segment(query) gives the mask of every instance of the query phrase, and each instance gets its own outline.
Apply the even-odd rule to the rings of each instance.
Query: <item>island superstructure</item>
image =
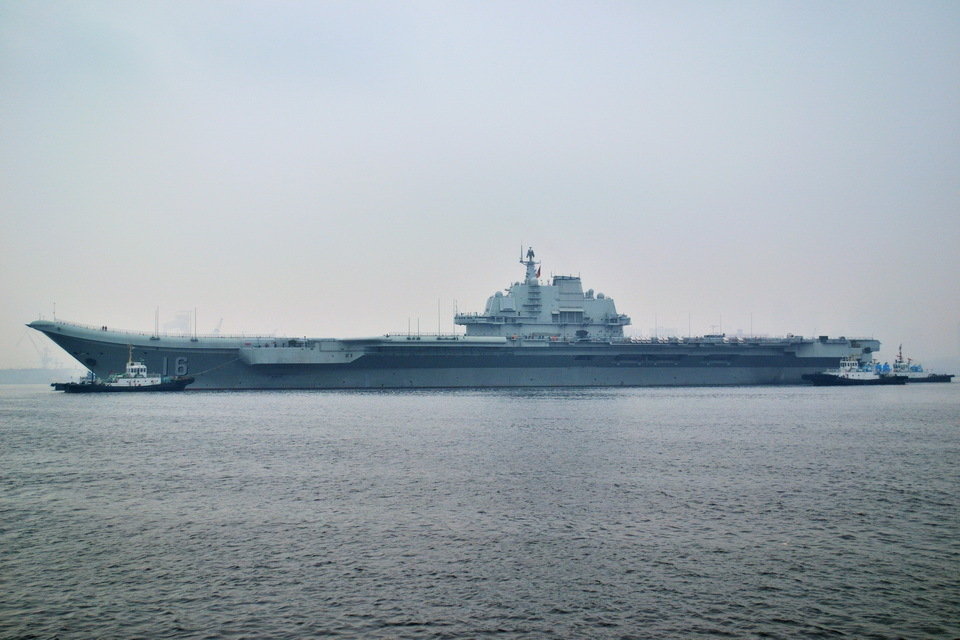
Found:
[[[546,285],[540,279],[540,264],[531,248],[520,261],[525,270],[524,279],[489,297],[483,313],[455,315],[455,322],[465,328],[465,335],[400,334],[366,338],[305,338],[214,336],[175,336],[125,331],[53,320],[38,320],[27,325],[42,332],[100,378],[123,370],[131,349],[135,359],[163,375],[192,376],[195,380],[188,389],[275,389],[525,387],[758,385],[800,384],[804,375],[836,367],[845,357],[869,362],[881,345],[875,338],[817,337],[747,338],[712,335],[692,338],[640,339],[623,336],[631,318],[618,312],[613,299],[590,289],[584,292],[579,276],[556,275]]]
[[[513,283],[504,293],[499,291],[489,298],[483,314],[457,314],[454,322],[465,327],[467,337],[500,337],[515,340],[520,338],[559,341],[609,340],[618,341],[623,339],[623,327],[630,324],[630,317],[616,312],[614,301],[600,293],[595,296],[593,289],[583,292],[580,277],[559,275],[553,277],[552,285],[542,286],[539,277],[540,263],[536,261],[532,247],[520,262],[526,267],[524,282]]]

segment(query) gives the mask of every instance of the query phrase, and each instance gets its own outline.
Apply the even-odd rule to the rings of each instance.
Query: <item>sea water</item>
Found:
[[[40,386],[0,386],[0,638],[153,638],[950,638],[960,636],[960,383],[873,388],[745,388],[419,391],[413,392],[194,392],[155,394],[66,395]]]

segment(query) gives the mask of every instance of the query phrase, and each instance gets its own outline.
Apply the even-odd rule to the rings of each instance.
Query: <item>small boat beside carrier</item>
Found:
[[[893,368],[895,374],[907,376],[907,382],[913,383],[918,382],[951,382],[954,375],[952,374],[934,373],[925,371],[921,364],[913,361],[908,357],[905,361],[902,354],[902,345],[900,345],[897,358],[894,363]]]
[[[112,375],[102,380],[98,378],[91,372],[83,379],[77,382],[55,383],[50,384],[55,390],[70,393],[133,392],[181,391],[195,379],[191,376],[178,376],[172,377],[148,372],[146,365],[133,360],[131,346],[124,373]]]
[[[893,372],[889,364],[881,365],[877,363],[862,364],[855,358],[845,358],[840,361],[839,369],[803,375],[802,379],[812,383],[816,386],[849,386],[906,384],[907,376]]]

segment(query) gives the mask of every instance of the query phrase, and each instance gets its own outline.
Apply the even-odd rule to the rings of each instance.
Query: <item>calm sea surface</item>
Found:
[[[373,392],[218,392],[75,396],[37,386],[0,386],[0,638],[714,638],[951,638],[960,636],[960,383],[860,389],[783,388]]]

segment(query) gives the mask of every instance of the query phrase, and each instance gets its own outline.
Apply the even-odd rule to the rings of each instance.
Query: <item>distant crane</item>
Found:
[[[20,339],[17,343],[18,347],[22,342],[24,337],[26,337],[36,352],[40,360],[40,368],[45,369],[62,368],[62,364],[50,355],[49,347],[45,345],[41,348],[37,343],[29,330],[24,328],[23,333]]]

